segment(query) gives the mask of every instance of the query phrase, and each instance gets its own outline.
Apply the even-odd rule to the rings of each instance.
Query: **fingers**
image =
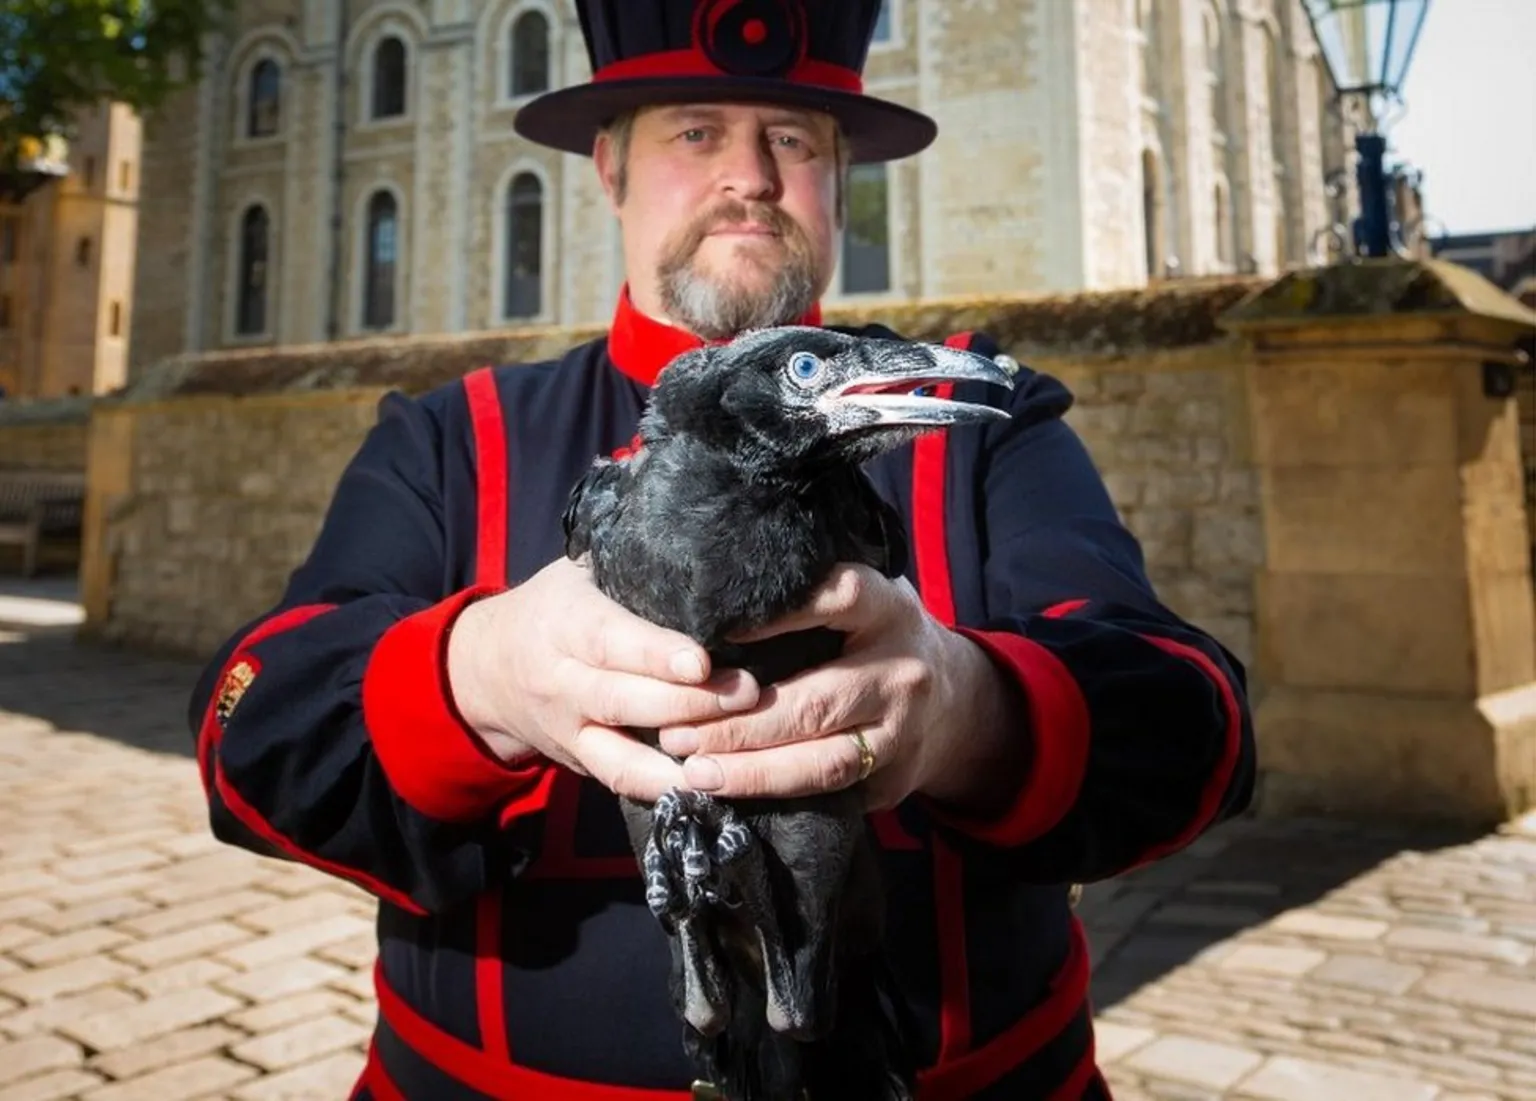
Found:
[[[706,650],[683,633],[659,627],[628,611],[592,588],[592,607],[584,614],[574,611],[558,621],[561,630],[560,649],[590,666],[685,684],[699,684],[710,676],[710,659]]]
[[[762,692],[753,711],[714,717],[693,725],[661,726],[660,743],[667,752],[679,756],[700,753],[724,753],[767,748],[821,736],[877,721],[884,712],[880,683],[844,658],[801,673]]]
[[[691,757],[684,762],[681,771],[689,786],[725,798],[796,797],[839,790],[858,782],[861,760],[857,744],[848,733],[838,734],[755,751]],[[863,731],[877,762],[890,750],[889,736],[872,727]]]
[[[860,564],[839,563],[803,607],[782,617],[765,627],[734,636],[731,641],[746,642],[818,626],[847,631],[862,629],[879,616],[885,602],[885,590],[891,583],[871,568]]]
[[[569,745],[569,750],[577,759],[582,770],[609,789],[620,795],[646,802],[653,802],[669,789],[686,786],[682,768],[668,756],[620,731],[604,725],[588,724],[581,727]]]
[[[716,720],[731,713],[757,706],[759,691],[756,681],[744,670],[728,670],[702,685],[679,685],[645,675],[575,666],[576,675],[581,682],[578,697],[582,702],[581,709],[587,721],[611,727],[663,727]]]

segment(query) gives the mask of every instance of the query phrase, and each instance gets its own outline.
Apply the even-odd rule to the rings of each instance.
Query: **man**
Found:
[[[1108,1098],[1093,1056],[1086,953],[1068,889],[1172,852],[1248,803],[1254,752],[1241,666],[1211,638],[1161,606],[1081,444],[1061,419],[1071,399],[1059,382],[1021,369],[1006,425],[927,438],[869,465],[872,479],[906,518],[916,560],[911,577],[892,583],[863,568],[845,567],[785,630],[821,623],[849,633],[841,659],[764,691],[743,673],[710,669],[699,645],[625,614],[561,553],[565,496],[592,458],[628,447],[650,383],[676,353],[757,325],[815,323],[837,251],[846,163],[916,154],[935,136],[930,119],[861,94],[859,78],[879,4],[784,0],[592,0],[579,6],[595,79],[524,106],[517,128],[552,147],[590,154],[622,226],[627,278],[609,334],[550,363],[477,372],[412,401],[393,394],[341,481],[316,544],[275,609],[231,638],[205,672],[191,702],[214,831],[232,844],[308,862],[379,896],[379,1022],[358,1099],[654,1101],[695,1097],[668,994],[666,941],[647,908],[614,793],[649,799],[678,784],[734,796],[806,793],[864,783],[885,862],[892,954],[922,1031],[923,1099]],[[660,727],[664,755],[624,735],[625,727]],[[955,340],[996,352],[981,335]]]

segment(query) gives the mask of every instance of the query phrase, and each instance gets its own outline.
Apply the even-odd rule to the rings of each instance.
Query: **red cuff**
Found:
[[[512,769],[494,757],[460,715],[452,699],[447,670],[448,634],[461,611],[471,603],[499,590],[477,586],[466,589],[428,609],[401,620],[383,634],[371,656],[362,682],[363,715],[378,760],[394,791],[421,814],[444,821],[464,821],[482,817],[506,801],[515,800],[526,814],[542,809],[554,768],[547,762]]]
[[[958,626],[952,629],[981,646],[1000,667],[1013,674],[1023,693],[1028,705],[1028,735],[1033,740],[1030,773],[1009,807],[995,819],[983,820],[961,817],[929,803],[934,819],[975,839],[1003,847],[1019,846],[1046,833],[1066,815],[1077,799],[1086,770],[1091,720],[1084,695],[1067,667],[1045,647],[1022,636],[1006,632],[981,631]]]

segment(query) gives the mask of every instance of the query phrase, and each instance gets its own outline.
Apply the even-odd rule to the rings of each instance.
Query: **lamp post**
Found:
[[[1377,257],[1392,255],[1392,176],[1385,167],[1386,138],[1378,130],[1380,108],[1398,97],[1426,16],[1430,0],[1302,0],[1330,71],[1342,111],[1353,105],[1362,125],[1354,140],[1358,156],[1356,172],[1361,211],[1354,227],[1355,249],[1364,256]]]

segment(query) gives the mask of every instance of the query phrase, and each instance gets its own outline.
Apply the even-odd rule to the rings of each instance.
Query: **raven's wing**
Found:
[[[562,517],[562,521],[567,557],[577,560],[591,548],[594,528],[613,513],[620,499],[626,466],[620,461],[599,456],[572,489]]]

